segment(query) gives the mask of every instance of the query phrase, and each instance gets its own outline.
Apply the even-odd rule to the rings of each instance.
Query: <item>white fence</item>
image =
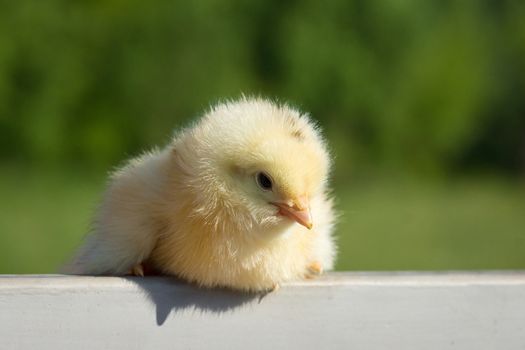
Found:
[[[447,349],[525,349],[525,272],[484,272],[476,273],[333,273],[316,280],[286,284],[279,291],[264,295],[250,295],[221,290],[203,290],[166,278],[132,278],[51,276],[0,276],[0,349],[216,349]]]

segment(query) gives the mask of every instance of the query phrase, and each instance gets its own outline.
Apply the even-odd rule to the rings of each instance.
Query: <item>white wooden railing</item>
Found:
[[[525,272],[492,272],[456,273],[333,273],[316,280],[285,284],[278,291],[264,295],[250,295],[221,290],[204,290],[167,278],[78,277],[55,275],[0,276],[0,349],[248,349],[512,349],[525,349]]]

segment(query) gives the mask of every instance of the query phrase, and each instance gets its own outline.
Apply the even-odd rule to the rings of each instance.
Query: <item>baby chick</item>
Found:
[[[307,116],[285,105],[278,105],[263,99],[243,98],[238,101],[216,105],[192,126],[177,133],[171,143],[162,150],[155,150],[132,160],[112,175],[109,186],[94,220],[93,231],[64,272],[74,274],[107,275],[143,274],[143,265],[163,274],[176,276],[204,287],[218,286],[247,291],[273,290],[283,281],[310,277],[334,266],[335,246],[332,236],[334,217],[331,201],[327,193],[327,178],[330,166],[330,158],[320,133]]]

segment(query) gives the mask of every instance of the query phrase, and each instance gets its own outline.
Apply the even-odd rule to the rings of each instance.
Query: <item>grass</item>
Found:
[[[339,229],[340,251],[338,269],[347,270],[431,270],[456,269],[525,269],[525,187],[521,184],[507,182],[501,179],[481,179],[471,178],[447,183],[383,182],[352,188],[345,192],[340,201],[343,215]]]
[[[472,178],[445,183],[430,183],[411,181],[381,181],[358,184],[336,191],[342,217],[337,232],[340,248],[337,268],[348,270],[428,270],[451,269],[525,269],[525,187],[521,184],[495,179]],[[0,273],[52,273],[70,256],[88,230],[90,217],[104,186],[104,178],[73,172],[34,172],[2,167],[0,174]]]
[[[0,200],[0,273],[53,273],[70,256],[89,228],[89,218],[96,205],[99,194],[103,188],[103,180],[74,173],[70,174],[50,172],[30,172],[11,169],[2,169],[0,176],[0,192],[3,196]]]

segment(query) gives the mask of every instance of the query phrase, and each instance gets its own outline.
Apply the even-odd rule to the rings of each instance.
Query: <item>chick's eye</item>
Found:
[[[258,172],[256,175],[256,181],[259,187],[264,190],[268,191],[272,189],[273,183],[272,185],[272,181],[268,175],[262,172]]]

